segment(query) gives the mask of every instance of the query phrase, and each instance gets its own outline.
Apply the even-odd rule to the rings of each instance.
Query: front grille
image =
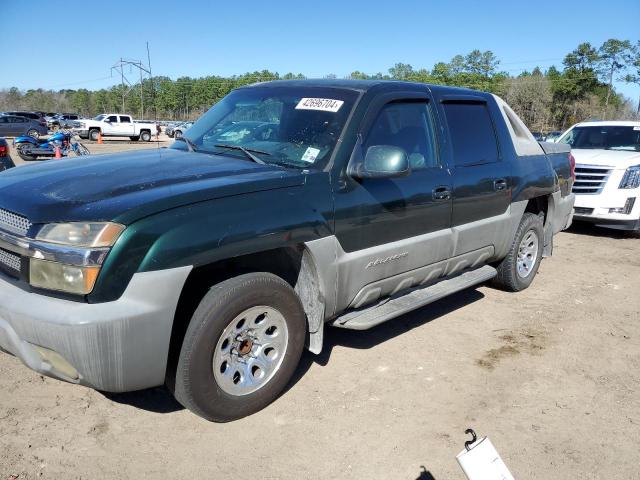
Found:
[[[590,215],[593,213],[594,209],[595,208],[575,207],[574,208],[574,213],[577,215]]]
[[[21,266],[21,261],[20,257],[12,253],[2,249],[0,249],[0,265],[12,271],[12,273],[19,274]]]
[[[572,191],[577,194],[599,194],[603,189],[612,171],[612,167],[604,166],[596,166],[576,165],[575,171],[576,177]]]
[[[26,235],[28,231],[32,224],[26,217],[13,213],[3,209],[0,209],[0,228],[7,231],[21,235]]]

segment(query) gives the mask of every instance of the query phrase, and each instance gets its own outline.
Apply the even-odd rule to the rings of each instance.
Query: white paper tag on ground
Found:
[[[313,163],[316,159],[319,153],[320,153],[320,149],[317,149],[312,147],[308,147],[302,157],[301,160],[309,163]]]
[[[314,110],[331,112],[335,113],[338,112],[341,107],[344,103],[344,101],[340,100],[320,98],[302,98],[296,106],[295,109],[308,110]]]

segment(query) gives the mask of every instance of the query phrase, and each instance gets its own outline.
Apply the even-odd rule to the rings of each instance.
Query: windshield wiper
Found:
[[[270,153],[259,150],[252,149],[248,149],[244,147],[235,145],[221,144],[215,144],[214,146],[219,148],[223,148],[241,151],[243,153],[250,159],[256,163],[263,165],[267,165],[264,161],[252,153],[253,152],[264,155],[270,155]]]
[[[195,152],[197,151],[196,146],[193,141],[183,136],[180,137],[175,139],[177,141],[184,141],[186,144],[189,152]]]

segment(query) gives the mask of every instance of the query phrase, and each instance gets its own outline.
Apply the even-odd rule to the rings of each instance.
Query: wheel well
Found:
[[[268,272],[279,276],[294,288],[301,268],[304,248],[282,248],[226,259],[215,263],[194,268],[189,275],[182,289],[176,310],[171,335],[167,365],[166,378],[168,386],[172,389],[175,379],[175,372],[183,340],[191,318],[201,300],[212,286],[230,278],[243,274],[255,272]]]
[[[546,221],[548,210],[548,198],[545,196],[541,196],[530,199],[526,207],[525,212],[533,213],[537,215],[542,214],[543,218],[543,223],[546,223]]]

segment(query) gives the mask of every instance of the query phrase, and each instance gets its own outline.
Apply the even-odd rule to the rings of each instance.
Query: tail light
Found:
[[[3,145],[0,145],[0,157],[6,157],[8,153],[8,147]]]
[[[576,162],[574,157],[570,151],[568,156],[570,163],[570,175],[572,179],[574,183],[576,179],[575,166],[576,168]]]

